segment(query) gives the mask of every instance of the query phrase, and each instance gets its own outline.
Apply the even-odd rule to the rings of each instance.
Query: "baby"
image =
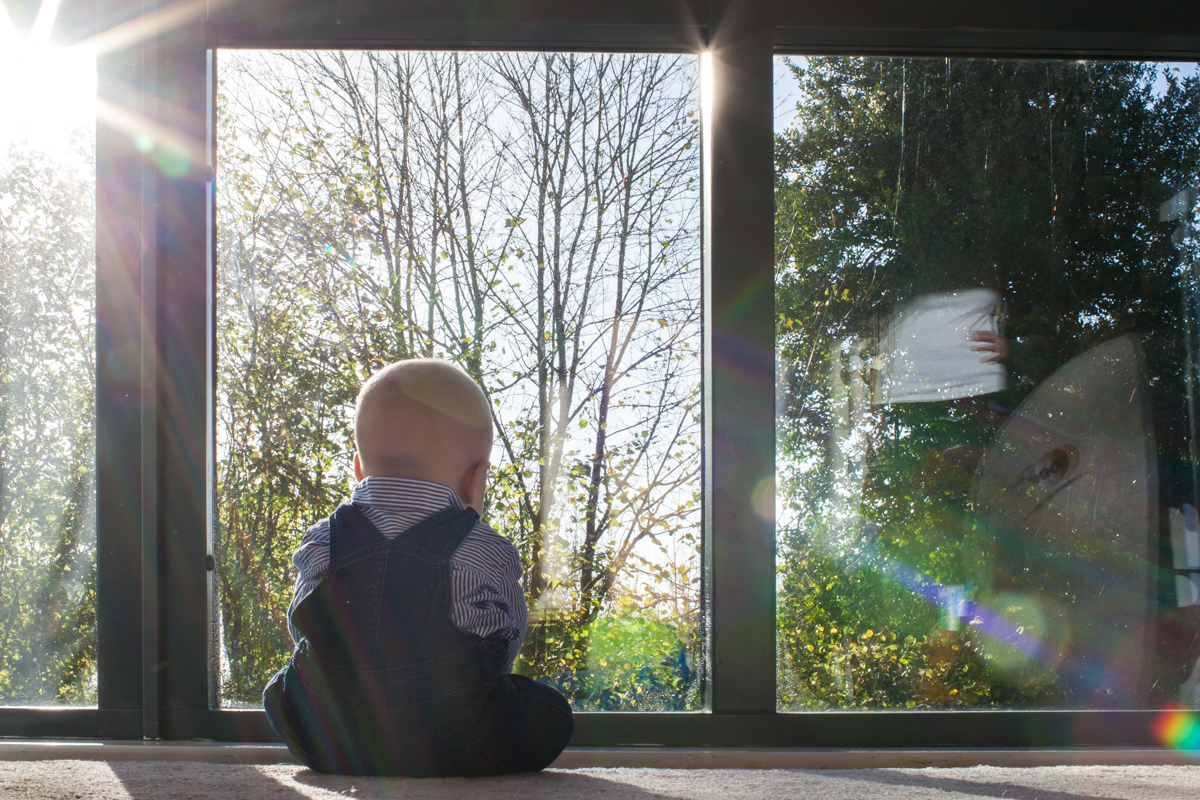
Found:
[[[288,666],[274,676],[263,693],[269,721],[297,758],[315,771],[345,774],[417,776],[477,776],[543,769],[559,755],[574,731],[569,703],[554,689],[510,672],[524,637],[527,615],[516,548],[480,520],[493,437],[489,405],[479,386],[459,367],[433,358],[393,363],[370,378],[361,389],[356,406],[354,472],[357,482],[351,500],[309,531],[292,559],[299,572],[288,621],[296,646]]]

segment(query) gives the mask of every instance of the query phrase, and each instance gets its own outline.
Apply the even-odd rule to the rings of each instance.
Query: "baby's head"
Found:
[[[414,359],[393,363],[373,375],[361,388],[356,404],[354,471],[358,481],[369,475],[424,479],[454,488],[463,503],[481,513],[492,442],[492,422],[488,403],[481,389],[465,371],[452,363],[435,359]]]

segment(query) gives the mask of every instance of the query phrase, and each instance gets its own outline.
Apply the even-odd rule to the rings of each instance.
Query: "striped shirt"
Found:
[[[507,671],[511,670],[526,633],[527,609],[521,583],[522,575],[518,552],[513,544],[499,535],[483,521],[478,521],[451,556],[452,623],[460,630],[484,637],[500,631],[509,638]],[[464,507],[454,490],[441,484],[420,480],[369,475],[353,489],[351,501],[385,537],[394,538],[429,516],[449,506],[460,509]],[[327,518],[317,523],[303,538],[292,559],[298,571],[294,594],[288,613],[289,630],[294,641],[299,642],[301,634],[291,625],[292,612],[320,583],[328,567],[330,527]]]

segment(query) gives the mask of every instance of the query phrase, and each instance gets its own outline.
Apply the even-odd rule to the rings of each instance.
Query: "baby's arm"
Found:
[[[466,537],[451,560],[454,602],[451,621],[462,631],[485,637],[501,632],[508,641],[507,665],[505,670],[510,671],[524,639],[527,623],[527,611],[521,579],[519,554],[514,546],[482,523]]]
[[[302,539],[292,558],[297,574],[293,596],[287,615],[288,631],[297,645],[302,637],[292,624],[292,615],[297,606],[316,588],[325,574],[329,561],[329,519],[321,519]]]

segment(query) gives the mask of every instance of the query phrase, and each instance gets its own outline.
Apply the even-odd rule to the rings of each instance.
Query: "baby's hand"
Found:
[[[979,330],[971,333],[968,338],[970,341],[983,343],[970,347],[970,351],[987,353],[980,359],[980,363],[991,363],[1000,361],[1006,358],[1008,354],[1006,339],[997,333],[985,330]]]

